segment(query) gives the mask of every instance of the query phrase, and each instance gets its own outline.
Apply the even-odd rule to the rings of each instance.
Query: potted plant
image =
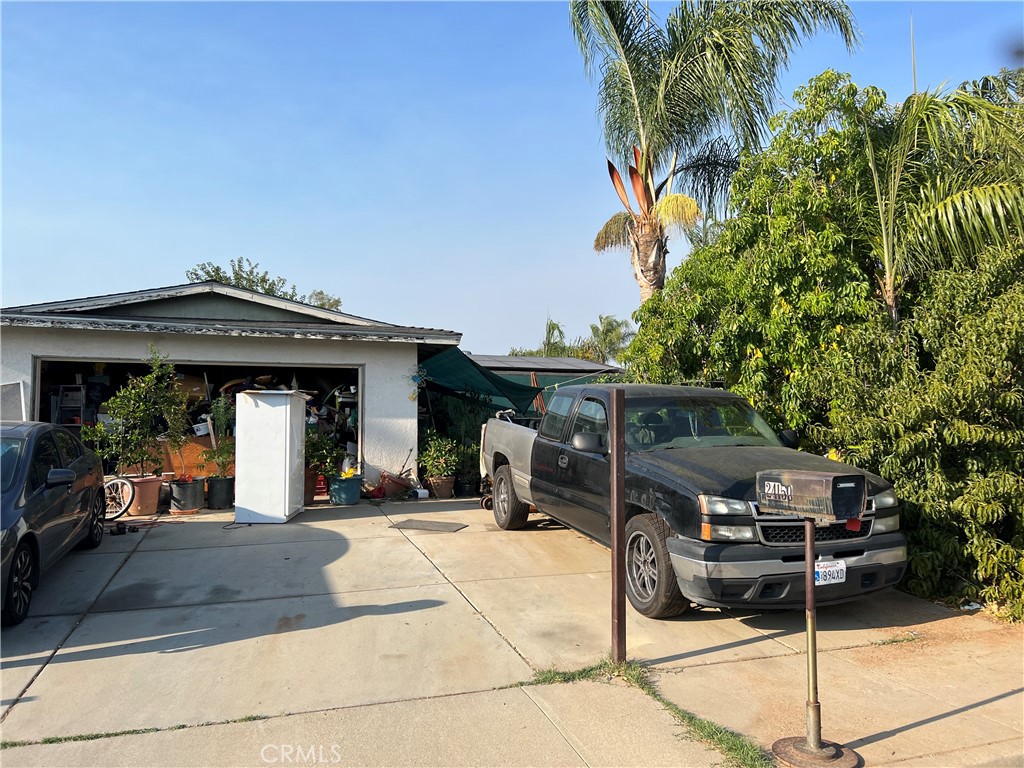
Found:
[[[194,477],[187,472],[183,449],[194,434],[188,412],[188,394],[178,386],[171,386],[162,398],[162,417],[167,429],[160,437],[168,446],[172,454],[176,454],[182,467],[176,478],[170,481],[170,505],[172,513],[187,513],[197,511],[204,503],[204,478]]]
[[[470,442],[460,447],[460,462],[456,473],[455,494],[460,497],[478,496],[479,492],[481,477],[479,469],[479,461],[480,447],[478,442]]]
[[[423,446],[419,453],[417,461],[426,482],[436,498],[452,498],[455,475],[459,462],[459,453],[457,444],[453,439],[442,436],[433,430],[427,430]]]
[[[304,495],[304,504],[308,505],[314,502],[316,485],[320,476],[327,478],[340,473],[340,464],[345,452],[340,452],[332,437],[327,434],[307,429],[305,445],[305,465],[306,469]]]
[[[235,408],[228,396],[222,395],[211,403],[210,415],[212,423],[211,437],[211,447],[202,453],[203,461],[216,468],[208,477],[209,494],[208,503],[209,509],[227,509],[233,507],[235,479],[233,475],[235,450],[234,439],[228,435],[234,422]]]
[[[156,513],[162,479],[163,447],[159,441],[163,428],[169,398],[174,390],[174,369],[154,347],[150,347],[150,354],[146,361],[150,367],[149,372],[141,376],[130,376],[127,382],[104,404],[111,421],[83,426],[83,438],[93,443],[97,451],[103,458],[117,463],[119,473],[130,474],[137,489],[135,500],[129,510],[130,515],[150,515]]]

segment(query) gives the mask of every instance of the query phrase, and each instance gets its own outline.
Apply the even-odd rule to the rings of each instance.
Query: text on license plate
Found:
[[[845,582],[846,574],[846,563],[842,560],[835,561],[819,562],[815,563],[815,586],[822,586],[832,584],[836,584]]]

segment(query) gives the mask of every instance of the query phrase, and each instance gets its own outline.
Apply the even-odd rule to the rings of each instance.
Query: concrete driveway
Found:
[[[609,551],[541,517],[523,531],[502,532],[475,502],[420,501],[310,510],[285,525],[233,526],[231,514],[207,513],[191,518],[163,518],[152,528],[108,540],[95,552],[73,554],[46,576],[28,621],[2,633],[2,739],[26,743],[0,752],[3,765],[714,765],[723,756],[685,737],[684,729],[656,701],[616,680],[522,687],[541,668],[571,670],[598,662],[609,651]],[[855,747],[870,765],[1023,765],[1024,632],[981,616],[967,616],[895,593],[875,600],[820,610],[818,639],[824,737]],[[748,614],[702,609],[670,621],[652,621],[628,612],[629,656],[651,667],[659,692],[676,705],[770,746],[775,739],[804,733],[805,665],[802,613]],[[390,527],[406,519],[465,524],[455,533]]]

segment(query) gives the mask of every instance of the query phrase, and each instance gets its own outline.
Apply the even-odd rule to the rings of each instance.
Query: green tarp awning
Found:
[[[498,403],[505,400],[518,411],[524,413],[529,410],[534,399],[542,388],[517,383],[484,368],[473,361],[458,348],[453,347],[430,358],[419,365],[426,380],[446,389],[458,392],[474,392]]]

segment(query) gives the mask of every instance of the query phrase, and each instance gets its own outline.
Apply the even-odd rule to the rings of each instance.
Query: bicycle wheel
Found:
[[[105,521],[113,521],[124,515],[135,499],[135,486],[130,479],[123,477],[116,477],[104,484],[106,503]]]

